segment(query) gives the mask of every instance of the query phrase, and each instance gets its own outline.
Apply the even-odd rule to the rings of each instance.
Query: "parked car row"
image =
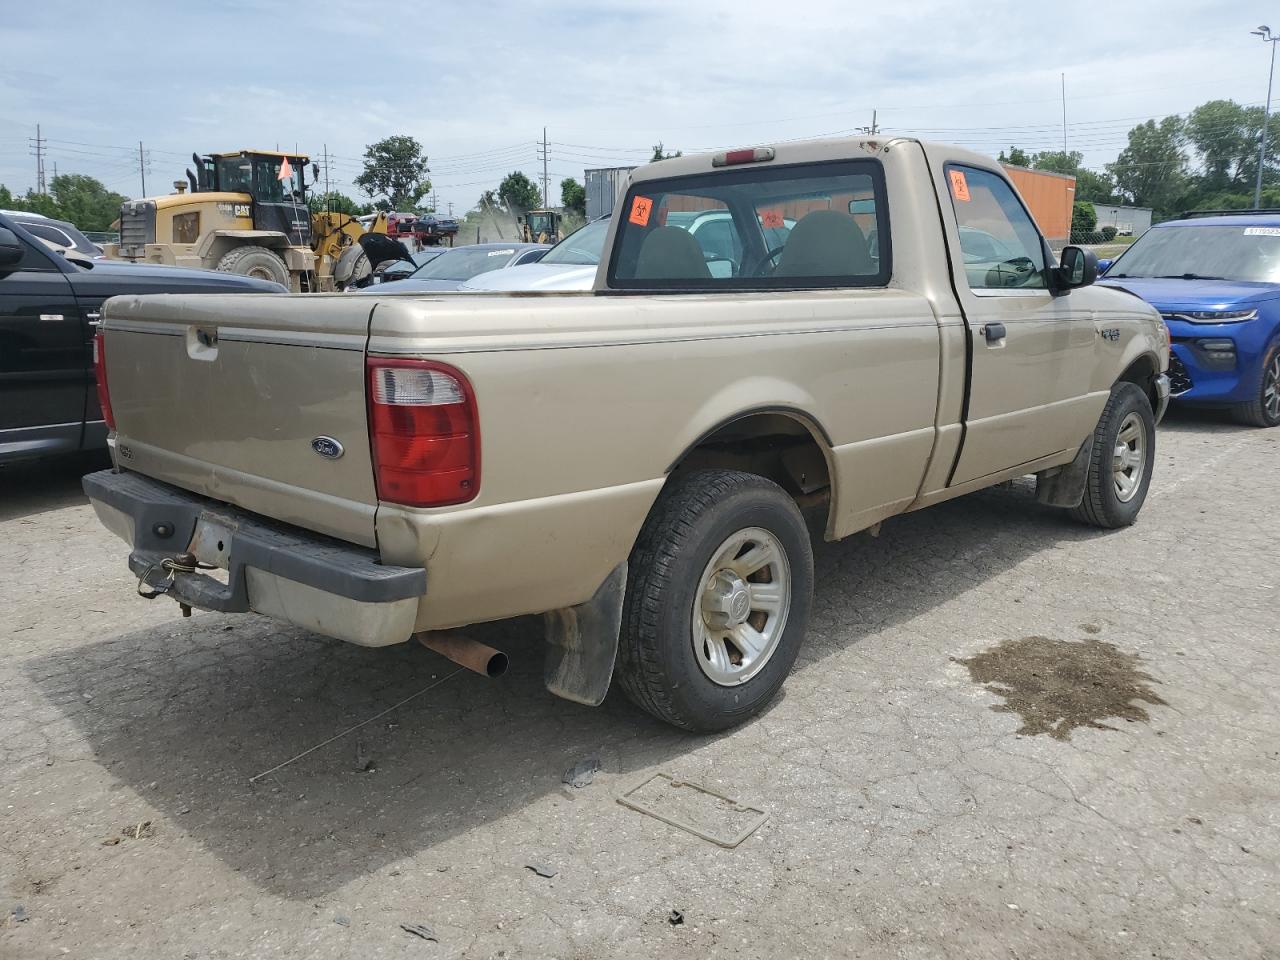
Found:
[[[446,249],[432,256],[418,260],[416,255],[412,258],[415,268],[406,275],[398,265],[388,264],[382,275],[382,283],[355,292],[364,294],[415,293],[457,291],[467,282],[485,273],[519,265],[535,263],[552,248],[548,244],[500,243],[475,244]]]

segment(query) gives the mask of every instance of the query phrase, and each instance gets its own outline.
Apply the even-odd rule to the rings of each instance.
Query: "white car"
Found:
[[[592,221],[562,240],[553,247],[536,263],[515,266],[481,274],[465,282],[460,289],[464,291],[584,291],[592,288],[609,226],[608,217]]]

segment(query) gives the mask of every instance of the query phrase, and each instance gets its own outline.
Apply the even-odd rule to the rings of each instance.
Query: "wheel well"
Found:
[[[1148,397],[1154,410],[1158,409],[1159,403],[1159,396],[1156,389],[1155,382],[1158,373],[1157,364],[1154,358],[1149,355],[1143,355],[1137,359],[1122,373],[1117,382],[1130,382],[1140,387]]]
[[[716,468],[733,469],[762,476],[778,484],[804,508],[822,508],[825,520],[830,508],[831,476],[828,445],[821,437],[820,428],[798,414],[769,411],[752,413],[728,421],[702,437],[679,458],[668,472],[669,478],[696,469]]]

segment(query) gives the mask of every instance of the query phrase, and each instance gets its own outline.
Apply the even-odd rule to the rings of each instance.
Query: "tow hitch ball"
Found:
[[[161,559],[158,564],[154,563],[147,567],[139,577],[137,591],[139,596],[150,600],[166,594],[172,589],[177,573],[192,573],[202,566],[192,553],[184,553],[174,557]],[[167,577],[158,585],[153,585],[147,580],[158,565],[165,573]],[[179,605],[184,619],[192,616],[192,607],[188,604],[179,600]]]

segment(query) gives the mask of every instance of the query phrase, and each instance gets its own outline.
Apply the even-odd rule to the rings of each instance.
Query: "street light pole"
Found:
[[[1269,112],[1274,74],[1276,43],[1280,40],[1280,36],[1273,36],[1268,26],[1262,25],[1250,33],[1259,36],[1271,45],[1270,67],[1267,98],[1264,108],[1264,118],[1261,130],[1258,167],[1255,187],[1254,208],[1261,208],[1261,197],[1266,153],[1267,131],[1269,120]]]

